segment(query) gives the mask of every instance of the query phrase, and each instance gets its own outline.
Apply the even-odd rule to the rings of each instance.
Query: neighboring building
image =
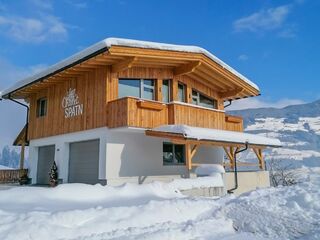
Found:
[[[223,164],[224,153],[229,157],[231,168],[235,165],[235,151],[247,145],[255,151],[259,160],[259,167],[264,170],[264,161],[262,155],[262,149],[268,146],[276,147],[280,146],[280,141],[243,133],[243,122],[241,117],[227,115],[224,110],[224,104],[233,100],[260,95],[259,88],[253,83],[207,51],[199,47],[174,45],[113,38],[108,38],[50,67],[45,71],[19,82],[2,93],[2,99],[23,99],[30,104],[29,123],[18,136],[27,136],[27,141],[20,141],[20,145],[29,144],[30,176],[32,183],[48,184],[48,173],[54,160],[57,164],[60,178],[63,183],[73,182],[90,183],[117,184],[125,182],[149,182],[153,180],[166,180],[178,177],[189,177],[196,166],[202,163],[214,163]]]

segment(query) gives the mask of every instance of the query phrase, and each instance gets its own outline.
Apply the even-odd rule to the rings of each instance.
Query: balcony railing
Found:
[[[138,99],[133,97],[127,97],[115,100],[108,103],[108,127],[112,128],[121,127],[130,127],[153,128],[161,125],[174,124],[183,124],[191,126],[226,130],[237,131],[243,131],[243,123],[242,118],[233,116],[226,115],[224,111],[206,108],[184,103],[176,102],[172,102],[167,104],[159,102]]]

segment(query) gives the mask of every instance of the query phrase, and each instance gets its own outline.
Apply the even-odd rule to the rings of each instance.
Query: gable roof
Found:
[[[259,87],[247,78],[238,72],[208,51],[200,47],[195,46],[179,45],[170,44],[136,40],[117,38],[107,38],[73,55],[49,67],[45,70],[17,82],[12,86],[6,89],[0,93],[0,98],[8,98],[11,93],[31,84],[41,80],[64,69],[66,69],[74,65],[99,54],[107,50],[113,46],[122,46],[126,47],[139,48],[161,50],[174,51],[181,52],[198,53],[203,54],[218,64],[223,68],[227,70],[252,87],[259,92]]]

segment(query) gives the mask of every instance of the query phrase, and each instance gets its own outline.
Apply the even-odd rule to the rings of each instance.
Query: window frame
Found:
[[[185,144],[175,144],[171,142],[163,142],[162,147],[162,165],[165,166],[186,166],[186,151]],[[173,159],[172,163],[165,163],[164,160],[164,146],[165,144],[173,146],[172,147],[172,153]],[[174,161],[176,158],[176,146],[182,146],[183,148],[182,152],[183,154],[183,163],[174,163]]]
[[[42,98],[38,98],[37,101],[36,112],[36,116],[37,118],[44,117],[47,115],[47,111],[48,101],[47,97],[40,97]]]
[[[183,101],[182,101],[179,99],[177,100],[180,102],[186,103],[187,102],[187,98],[186,89],[187,88],[186,84],[182,83],[183,82],[178,82],[178,87],[177,85],[178,91],[177,90],[178,94],[177,98],[178,97],[179,98],[179,85],[182,86],[183,86],[183,92],[182,90],[183,94]]]
[[[201,96],[208,99],[212,101],[213,104],[212,109],[217,109],[217,100],[204,94],[199,91],[195,89],[192,89],[192,104],[202,107],[209,108],[211,109],[211,107],[202,106],[200,101],[201,101]],[[195,97],[194,95],[194,91],[197,95]],[[194,103],[194,100],[196,100],[196,103]]]
[[[119,89],[120,83],[121,80],[134,81],[134,80],[139,81],[139,88],[138,86],[139,93],[139,97],[137,98],[153,101],[157,100],[156,99],[156,92],[155,94],[156,86],[155,88],[156,83],[156,79],[152,79],[136,78],[119,78],[118,81],[118,89]],[[153,90],[152,91],[152,99],[146,98],[145,99],[144,94],[145,88]],[[148,85],[146,85],[144,81],[150,81],[154,84],[152,86]],[[130,95],[119,97],[119,90],[118,91],[118,98],[131,97],[137,97],[135,96],[130,96]]]
[[[172,80],[173,79],[163,79],[162,82],[162,90],[161,88],[162,96],[162,102],[169,103],[171,102],[171,94],[172,96],[171,90],[171,86],[170,88]],[[167,81],[168,83],[168,97],[167,101],[164,101],[164,97],[163,93],[164,95],[163,89],[164,81]]]

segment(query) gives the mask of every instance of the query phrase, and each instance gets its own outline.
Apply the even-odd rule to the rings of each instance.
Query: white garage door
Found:
[[[99,182],[98,178],[99,168],[99,140],[92,140],[80,142],[70,143],[69,167],[69,183],[83,183],[94,184]]]
[[[55,153],[55,145],[52,145],[48,146],[43,146],[38,148],[38,155],[37,174],[37,184],[49,184],[49,174],[50,170],[53,165]]]

